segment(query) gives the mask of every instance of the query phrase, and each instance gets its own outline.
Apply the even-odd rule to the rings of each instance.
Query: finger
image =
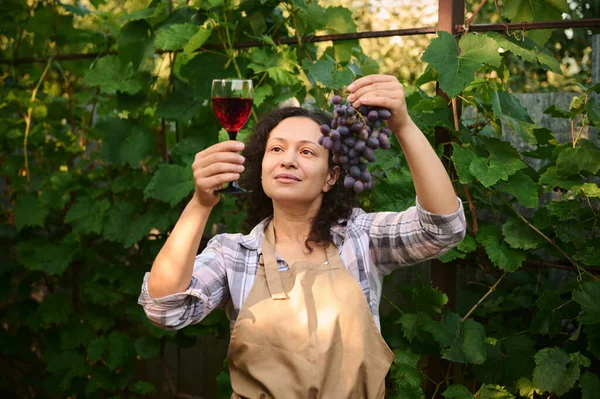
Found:
[[[348,91],[353,92],[363,87],[374,83],[383,82],[393,82],[398,80],[394,76],[388,75],[378,74],[373,75],[369,75],[358,79],[348,86]]]
[[[362,97],[369,94],[373,93],[379,96],[388,96],[391,98],[399,99],[403,97],[403,88],[399,83],[397,86],[386,83],[376,83],[371,85],[363,87],[348,96],[348,101],[352,102],[352,103],[358,100]]]
[[[401,91],[399,94],[398,90],[388,91],[390,90],[374,90],[366,93],[356,99],[352,103],[353,107],[357,108],[361,105],[365,105],[380,106],[374,102],[379,102],[385,99],[392,102],[399,103],[403,102],[403,97]]]
[[[200,152],[199,154],[204,154],[204,156],[217,152],[238,152],[243,150],[245,146],[243,142],[232,140],[221,142],[213,145]]]
[[[205,168],[201,169],[194,173],[194,176],[203,177],[208,178],[219,174],[230,173],[240,173],[244,171],[244,166],[242,165],[230,163],[217,163],[209,166]]]
[[[194,162],[192,166],[193,169],[203,168],[219,162],[239,164],[243,164],[245,162],[245,158],[241,155],[235,152],[219,152],[215,153],[209,154],[198,153]]]
[[[388,109],[393,115],[395,110],[399,109],[402,105],[401,101],[384,97],[369,96],[369,97],[362,98],[358,101],[359,105],[354,106],[358,107],[361,105],[365,105],[375,107],[380,107]]]
[[[201,188],[202,186],[206,190],[212,190],[216,187],[223,187],[227,183],[238,180],[240,178],[240,174],[236,173],[228,173],[224,174],[221,174],[213,176],[209,178],[203,179]]]

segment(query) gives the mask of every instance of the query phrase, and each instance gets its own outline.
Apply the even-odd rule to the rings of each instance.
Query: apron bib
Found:
[[[327,248],[327,265],[301,261],[295,262],[287,272],[279,272],[274,252],[274,234],[272,223],[269,223],[263,242],[261,259],[255,281],[240,311],[231,336],[228,352],[228,362],[233,392],[232,399],[277,399],[296,398],[343,399],[347,398],[378,399],[385,397],[385,378],[394,356],[376,327],[365,297],[359,285],[342,264],[336,247],[331,243]]]

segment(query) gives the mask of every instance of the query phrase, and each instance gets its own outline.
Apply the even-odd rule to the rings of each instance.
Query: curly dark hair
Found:
[[[272,201],[263,190],[261,179],[262,169],[262,161],[265,153],[267,140],[272,130],[283,120],[290,117],[306,117],[311,119],[319,125],[331,123],[332,116],[322,111],[315,111],[297,107],[285,107],[274,110],[262,117],[255,127],[242,154],[245,158],[245,170],[240,179],[240,186],[253,191],[243,199],[248,207],[247,218],[245,222],[245,228],[249,230],[266,218],[273,215],[273,206]],[[319,246],[325,246],[331,241],[330,228],[342,218],[347,219],[351,214],[353,207],[358,205],[354,192],[344,188],[342,175],[328,192],[324,193],[321,206],[316,216],[311,221],[311,230],[305,244],[310,251],[312,251],[311,242]],[[330,150],[328,159],[329,169],[332,173],[335,164]]]

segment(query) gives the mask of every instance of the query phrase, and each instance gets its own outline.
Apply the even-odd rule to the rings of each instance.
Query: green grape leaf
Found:
[[[496,163],[492,163],[489,159],[477,157],[471,163],[469,167],[469,172],[485,187],[489,187],[495,184],[505,175],[505,171],[502,166]]]
[[[451,248],[451,249],[438,258],[439,261],[444,263],[448,263],[454,261],[452,260],[461,259],[465,259],[466,255],[465,253],[459,251],[455,248]]]
[[[410,350],[402,350],[396,349],[394,352],[394,363],[392,366],[390,373],[391,377],[396,381],[396,394],[408,399],[424,399],[424,394],[421,385],[421,373],[418,367],[418,363],[420,356],[411,352]]]
[[[540,184],[548,186],[549,191],[557,187],[562,188],[568,190],[574,189],[575,186],[581,186],[583,182],[581,175],[574,175],[567,177],[561,177],[556,166],[547,169],[544,173],[540,175],[538,182]]]
[[[483,384],[475,396],[481,399],[512,399],[515,397],[503,387],[498,385],[488,384]]]
[[[423,331],[425,331],[425,326],[430,322],[431,318],[421,313],[404,313],[398,321],[398,323],[402,325],[403,333],[410,343],[416,337],[422,338]]]
[[[477,243],[474,237],[470,235],[466,235],[464,239],[458,244],[456,248],[460,251],[464,253],[469,253],[475,251],[477,248]]]
[[[136,381],[129,389],[134,393],[136,393],[143,396],[146,396],[150,394],[156,390],[155,386],[151,383],[146,381]]]
[[[71,318],[68,324],[61,328],[60,334],[61,348],[67,350],[76,349],[80,346],[87,346],[93,338],[95,334],[94,329],[90,325],[83,322],[83,319],[74,313]]]
[[[101,121],[95,125],[96,130],[102,133],[103,139],[100,153],[103,160],[119,165],[128,164],[135,168],[139,168],[144,160],[154,152],[155,144],[155,137],[143,126],[132,121],[118,118],[108,118]]]
[[[163,101],[158,105],[155,116],[158,118],[163,118],[171,120],[176,120],[185,123],[189,122],[194,116],[198,115],[199,111],[203,107],[202,102],[193,99],[193,93],[185,91],[175,90],[168,95],[167,99]]]
[[[34,271],[35,270],[41,271],[49,275],[61,275],[66,270],[76,254],[75,250],[72,245],[66,242],[59,242],[55,243],[34,241],[22,241],[17,246],[18,257],[19,263],[24,265],[26,269]]]
[[[341,89],[351,84],[354,79],[354,74],[350,69],[346,68],[341,70],[334,71],[332,75],[332,79],[330,87],[333,89]]]
[[[587,237],[587,233],[581,223],[573,222],[575,223],[564,223],[555,225],[554,229],[558,238],[562,241],[567,243],[572,242],[584,242]]]
[[[99,336],[91,341],[87,347],[87,357],[90,362],[94,363],[101,359],[104,354],[106,348],[107,340],[105,336]]]
[[[591,247],[588,246],[585,250],[583,254],[583,261],[586,265],[593,266],[600,266],[600,245],[596,245]]]
[[[510,143],[494,139],[485,139],[485,147],[491,153],[487,159],[478,157],[472,161],[469,170],[474,177],[487,188],[501,180],[508,180],[509,176],[528,166],[521,160],[519,153],[516,150]]]
[[[556,104],[552,104],[552,105],[545,110],[544,109],[544,114],[546,114],[550,115],[555,118],[570,119],[574,117],[576,115],[574,115],[570,112],[566,110],[564,110],[556,106]]]
[[[432,286],[432,282],[424,283],[419,277],[414,285],[415,285],[411,293],[411,306],[416,312],[425,314],[435,318],[442,310],[442,309],[448,302],[448,296]]]
[[[473,81],[476,72],[485,64],[496,66],[500,66],[501,57],[498,53],[498,47],[494,40],[484,35],[472,34],[462,36],[459,43],[462,54],[458,55],[458,48],[454,36],[447,32],[439,31],[438,37],[433,39],[423,55],[422,60],[432,65],[439,74],[440,88],[452,98],[456,96]]]
[[[600,381],[599,377],[590,372],[586,372],[580,379],[580,386],[582,391],[582,395],[581,399],[600,399]]]
[[[307,59],[303,59],[303,67],[308,73],[309,79],[313,85],[317,82],[321,83],[326,87],[330,87],[332,82],[332,76],[335,66],[335,62],[328,58],[323,58],[318,60],[311,64]]]
[[[544,335],[546,334],[552,337],[560,332],[561,311],[556,309],[563,304],[559,293],[556,291],[544,291],[535,303],[540,310],[534,317],[530,330],[537,333]]]
[[[508,272],[512,272],[518,269],[526,259],[526,254],[522,251],[517,249],[513,249],[504,243],[497,228],[493,226],[484,225],[480,227],[476,238],[478,243],[484,246],[485,250],[493,264],[503,270]]]
[[[578,140],[579,145],[575,148],[569,144],[561,145],[562,148],[557,159],[557,170],[560,176],[570,176],[585,171],[595,174],[600,170],[600,149],[594,144],[586,139]]]
[[[253,102],[256,107],[258,107],[263,104],[267,97],[274,95],[272,86],[267,83],[263,83],[258,87],[254,90],[253,97]]]
[[[182,78],[188,81],[193,89],[195,100],[202,102],[206,100],[210,101],[211,97],[211,92],[212,80],[227,77],[234,76],[235,72],[230,62],[226,66],[227,58],[217,54],[203,52],[195,56],[195,57],[180,68],[180,74]]]
[[[137,10],[129,13],[123,16],[122,19],[126,21],[131,20],[137,20],[151,18],[158,16],[164,12],[165,12],[168,4],[167,2],[161,1],[155,2],[153,1],[150,7]],[[93,2],[99,3],[102,0],[94,0]],[[154,7],[151,6],[154,5]]]
[[[529,38],[525,38],[525,40],[518,40],[514,37],[494,32],[489,32],[485,34],[494,39],[499,47],[510,52],[528,62],[533,63],[538,63],[545,69],[560,74],[562,73],[559,62],[552,52],[551,52],[543,46],[538,46],[538,44]]]
[[[65,222],[72,224],[75,232],[79,234],[92,233],[100,234],[102,230],[104,216],[110,207],[110,202],[106,199],[99,200],[87,197],[78,197],[76,201],[70,208],[65,217]]]
[[[496,91],[493,95],[492,106],[495,116],[505,123],[518,133],[525,141],[531,144],[535,144],[537,141],[533,130],[541,127],[534,124],[526,109],[522,106],[514,95],[504,91]]]
[[[600,198],[600,188],[597,184],[593,183],[586,183],[581,186],[579,193],[584,195],[588,197],[591,197]]]
[[[191,24],[185,23],[183,24],[173,24],[158,30],[155,37],[154,44],[157,49],[174,51],[183,49],[199,30],[199,26]]]
[[[74,309],[72,303],[67,296],[61,293],[51,293],[43,299],[35,313],[30,317],[38,319],[41,322],[41,326],[48,326],[52,324],[63,324],[67,322],[73,313]]]
[[[158,355],[160,351],[160,340],[149,336],[145,336],[140,338],[135,341],[135,346],[137,354],[143,359],[149,359],[154,357]]]
[[[546,242],[545,239],[520,220],[511,217],[502,227],[502,232],[504,236],[504,240],[509,244],[511,248],[527,250],[535,249],[542,245]]]
[[[353,33],[357,31],[357,26],[353,18],[352,11],[347,8],[340,6],[335,7],[327,7],[325,10],[326,14],[324,19],[327,23],[324,28],[331,33]]]
[[[593,324],[600,323],[600,282],[596,281],[592,282],[587,282],[581,283],[577,289],[573,290],[573,300],[582,306],[583,313],[578,316],[579,322],[583,324]]]
[[[124,298],[124,293],[113,286],[115,285],[102,281],[86,281],[83,285],[83,292],[85,297],[89,302],[101,305],[110,306],[116,304]]]
[[[122,65],[127,66],[130,62],[134,71],[138,70],[144,57],[151,55],[153,48],[151,39],[152,35],[152,27],[144,20],[135,20],[127,23],[121,28],[121,32],[118,41],[119,55]]]
[[[58,352],[48,359],[46,369],[50,373],[58,377],[60,382],[59,385],[62,390],[66,391],[70,389],[73,378],[79,377],[84,378],[89,372],[90,366],[85,362],[85,358],[77,352],[73,351],[66,351],[62,352]]]
[[[134,70],[131,63],[123,65],[119,57],[110,55],[100,58],[95,64],[93,68],[87,72],[82,82],[89,86],[99,86],[102,93],[111,94],[115,94],[119,92],[127,93],[132,95],[138,93],[143,87],[141,83],[134,78]]]
[[[538,187],[528,175],[518,170],[514,175],[510,176],[506,182],[500,181],[497,188],[514,196],[518,200],[520,204],[528,208],[537,208],[539,200],[537,191]]]
[[[595,97],[592,97],[588,100],[587,105],[587,114],[588,118],[590,121],[596,128],[600,129],[600,103],[597,101]]]
[[[502,16],[511,20],[511,22],[521,22],[562,20],[562,14],[570,11],[566,0],[508,0],[503,3],[502,12]],[[531,31],[526,34],[530,39],[542,46],[546,43],[552,34],[552,30],[545,30]]]
[[[468,389],[465,385],[453,384],[448,387],[442,394],[446,399],[474,399],[475,397]]]
[[[472,182],[475,178],[471,172],[469,168],[473,160],[477,158],[477,155],[472,151],[467,148],[462,148],[458,143],[452,143],[453,151],[452,157],[451,157],[455,167],[458,174],[460,183],[465,184]]]
[[[192,58],[198,54],[197,50],[208,40],[212,33],[212,28],[200,27],[198,30],[190,39],[185,45],[183,49],[184,54],[187,56],[188,60]]]
[[[557,347],[541,349],[534,357],[536,366],[533,373],[533,382],[536,388],[546,392],[555,392],[559,397],[563,395],[573,388],[580,375],[580,371],[581,367],[589,367],[590,363],[589,359],[579,353],[567,353],[562,349]]]
[[[523,377],[518,380],[516,384],[516,388],[518,391],[520,396],[528,398],[533,397],[536,393],[540,395],[544,392],[534,386],[532,381],[527,378]]]
[[[134,344],[129,335],[121,331],[114,331],[109,333],[105,359],[110,370],[113,371],[122,365],[135,354]]]
[[[460,316],[454,312],[447,311],[444,315],[440,323],[430,320],[425,329],[433,334],[435,341],[439,343],[442,350],[442,358],[459,363],[465,363],[482,364],[486,361],[485,334],[485,330],[481,324],[471,319],[461,322]]]
[[[194,189],[194,184],[192,171],[190,167],[184,166],[165,164],[161,164],[153,176],[150,182],[144,191],[145,198],[153,198],[164,202],[168,202],[171,206],[175,206],[190,194]]]
[[[28,226],[44,226],[44,222],[48,213],[48,209],[40,203],[38,196],[33,194],[25,194],[18,197],[13,209],[17,230],[20,230]]]
[[[549,211],[552,216],[555,216],[562,220],[570,219],[575,217],[576,212],[581,209],[581,205],[579,201],[571,200],[565,201],[554,201],[549,203],[546,207]]]
[[[292,86],[298,83],[297,72],[297,60],[296,53],[290,49],[286,48],[279,48],[276,50],[269,48],[256,48],[251,55],[251,63],[247,66],[256,73],[261,73],[266,72],[270,78],[274,80],[279,85],[288,86]]]

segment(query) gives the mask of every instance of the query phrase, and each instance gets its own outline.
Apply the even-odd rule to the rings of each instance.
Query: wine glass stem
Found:
[[[237,131],[231,132],[233,131],[229,131],[228,134],[230,140],[236,140],[237,134],[238,132]]]

